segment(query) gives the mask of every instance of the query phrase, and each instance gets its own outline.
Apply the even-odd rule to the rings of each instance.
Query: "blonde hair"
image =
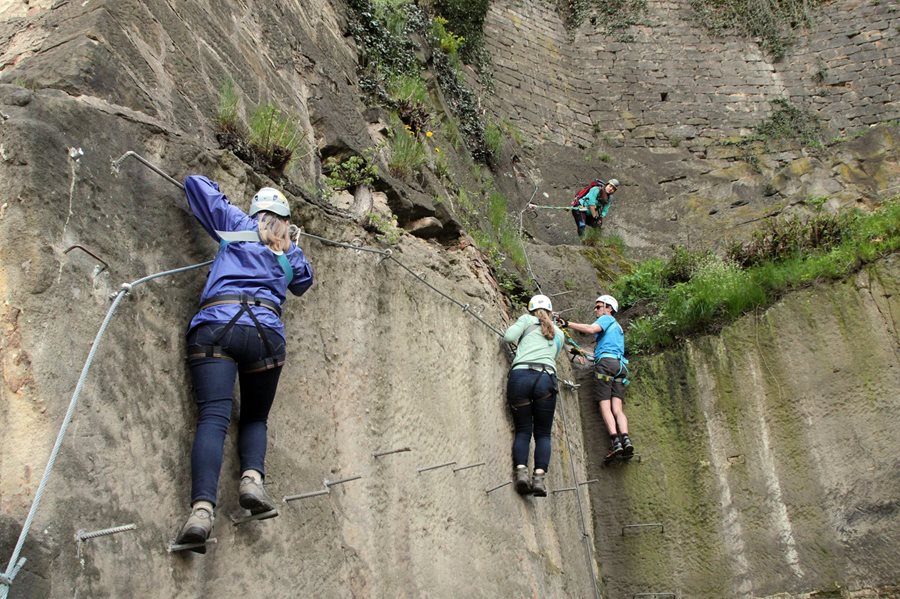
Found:
[[[260,241],[272,250],[278,252],[283,252],[288,251],[291,245],[290,232],[290,222],[288,218],[281,217],[269,211],[260,211],[255,215],[258,223]]]
[[[550,312],[544,309],[536,309],[533,313],[539,320],[541,327],[541,332],[544,337],[549,340],[553,340],[555,337],[555,328],[551,318]]]

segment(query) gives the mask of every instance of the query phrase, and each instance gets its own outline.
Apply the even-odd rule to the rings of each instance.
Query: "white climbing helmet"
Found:
[[[251,217],[260,211],[268,211],[283,217],[290,217],[290,208],[287,199],[279,190],[268,187],[263,187],[254,196],[251,202],[249,214]]]
[[[607,183],[613,186],[616,190],[619,188],[620,184],[619,180],[615,178],[611,178]]]
[[[601,295],[595,300],[595,304],[598,303],[603,303],[608,305],[612,307],[613,313],[618,313],[618,304],[617,300],[613,297],[609,295]]]
[[[538,309],[543,309],[552,312],[552,304],[550,298],[544,295],[534,295],[530,300],[528,306],[528,311],[533,312]]]

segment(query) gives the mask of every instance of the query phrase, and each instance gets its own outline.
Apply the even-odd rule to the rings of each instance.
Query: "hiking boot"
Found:
[[[623,434],[621,444],[623,449],[622,454],[622,459],[628,460],[632,458],[634,454],[635,450],[633,445],[630,439],[627,434]]]
[[[514,473],[514,483],[516,492],[522,495],[529,495],[532,491],[531,482],[528,473],[527,467],[516,467]]]
[[[547,494],[545,483],[545,473],[534,473],[532,479],[531,485],[532,491],[533,496],[538,497],[545,497]]]
[[[239,503],[241,507],[247,509],[254,515],[265,512],[275,510],[276,506],[272,499],[267,494],[262,483],[249,476],[245,476],[241,478],[239,490]]]
[[[214,517],[211,511],[205,507],[198,507],[191,510],[191,514],[179,533],[175,542],[177,544],[204,544],[190,550],[199,553],[206,554],[206,547],[205,543],[209,536],[214,522]]]

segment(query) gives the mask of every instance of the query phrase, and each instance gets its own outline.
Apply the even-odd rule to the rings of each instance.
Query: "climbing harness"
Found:
[[[628,360],[615,354],[607,353],[602,353],[598,359],[609,358],[617,359],[619,362],[619,367],[618,372],[614,375],[609,375],[596,372],[595,375],[598,380],[608,382],[619,381],[625,386],[629,385],[630,381],[627,377],[629,373],[627,366]]]
[[[245,365],[240,370],[244,373],[256,373],[281,367],[285,363],[286,353],[276,354],[267,334],[251,308],[252,306],[268,308],[280,318],[282,313],[281,307],[273,301],[246,294],[223,294],[208,298],[200,307],[200,310],[216,305],[235,304],[241,307],[226,325],[218,333],[210,345],[190,345],[187,349],[189,362],[207,358],[222,359],[233,361],[219,344],[224,337],[235,325],[243,314],[247,314],[252,321],[266,347],[267,357],[262,360]],[[224,251],[228,244],[236,242],[260,242],[257,231],[246,230],[244,231],[215,231],[221,238],[219,252]],[[286,276],[288,286],[293,277],[293,269],[284,254],[277,254],[278,261]],[[254,518],[249,518],[241,521],[253,519],[264,519],[260,513]]]

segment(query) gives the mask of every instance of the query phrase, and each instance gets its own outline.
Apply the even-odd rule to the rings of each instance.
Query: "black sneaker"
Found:
[[[532,495],[536,497],[543,497],[547,496],[547,492],[545,484],[545,473],[534,473],[532,479],[531,487],[532,491]]]
[[[626,460],[630,460],[633,456],[635,451],[634,447],[630,439],[626,433],[622,437],[622,459]]]
[[[515,490],[521,495],[526,495],[531,494],[532,490],[531,483],[527,467],[516,467],[514,473],[514,480]]]
[[[606,455],[604,459],[604,463],[609,463],[623,455],[623,446],[617,438],[611,445],[610,449]]]

